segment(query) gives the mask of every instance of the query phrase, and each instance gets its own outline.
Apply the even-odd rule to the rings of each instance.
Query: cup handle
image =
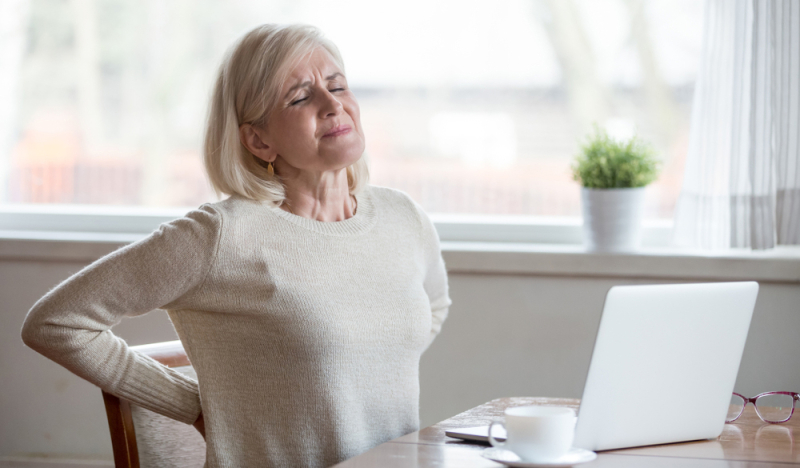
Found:
[[[490,444],[494,447],[503,447],[507,444],[500,442],[492,436],[492,431],[496,424],[497,425],[501,426],[505,429],[504,423],[497,421],[493,421],[488,428],[488,440]]]

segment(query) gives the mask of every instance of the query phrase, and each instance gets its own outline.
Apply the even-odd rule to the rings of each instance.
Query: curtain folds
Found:
[[[674,241],[677,245],[710,249],[739,248],[767,249],[779,244],[800,244],[800,0],[707,0],[702,61],[695,90],[689,146],[683,186],[676,211]]]

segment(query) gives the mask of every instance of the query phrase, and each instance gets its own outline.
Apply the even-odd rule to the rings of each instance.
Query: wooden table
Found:
[[[742,467],[755,468],[800,465],[800,414],[794,416],[789,422],[781,424],[768,424],[761,421],[755,413],[751,404],[736,423],[726,424],[722,435],[716,440],[702,441],[599,452],[596,460],[579,466],[588,468],[603,467],[696,467],[701,468]],[[480,467],[498,468],[502,465],[483,458],[479,453],[489,446],[475,443],[468,443],[445,436],[445,430],[487,424],[493,420],[502,420],[505,407],[532,405],[578,407],[579,400],[552,398],[504,398],[491,401],[432,426],[385,443],[361,455],[336,465],[337,468],[451,467],[466,468]],[[796,444],[795,432],[798,436]]]

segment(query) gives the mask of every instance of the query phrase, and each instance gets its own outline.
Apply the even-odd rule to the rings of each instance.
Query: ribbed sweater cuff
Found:
[[[131,366],[123,384],[117,390],[115,394],[132,402],[137,405],[176,420],[189,424],[194,424],[201,411],[198,383],[176,371],[167,368],[149,357],[134,353],[136,357],[136,365]]]

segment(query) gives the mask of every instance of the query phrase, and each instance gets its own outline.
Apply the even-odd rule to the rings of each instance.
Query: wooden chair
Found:
[[[103,391],[102,393],[107,414],[116,468],[202,468],[204,464],[206,448],[204,439],[194,427],[152,412]],[[131,347],[131,349],[149,356],[164,365],[193,378],[197,378],[180,341],[179,340]]]

